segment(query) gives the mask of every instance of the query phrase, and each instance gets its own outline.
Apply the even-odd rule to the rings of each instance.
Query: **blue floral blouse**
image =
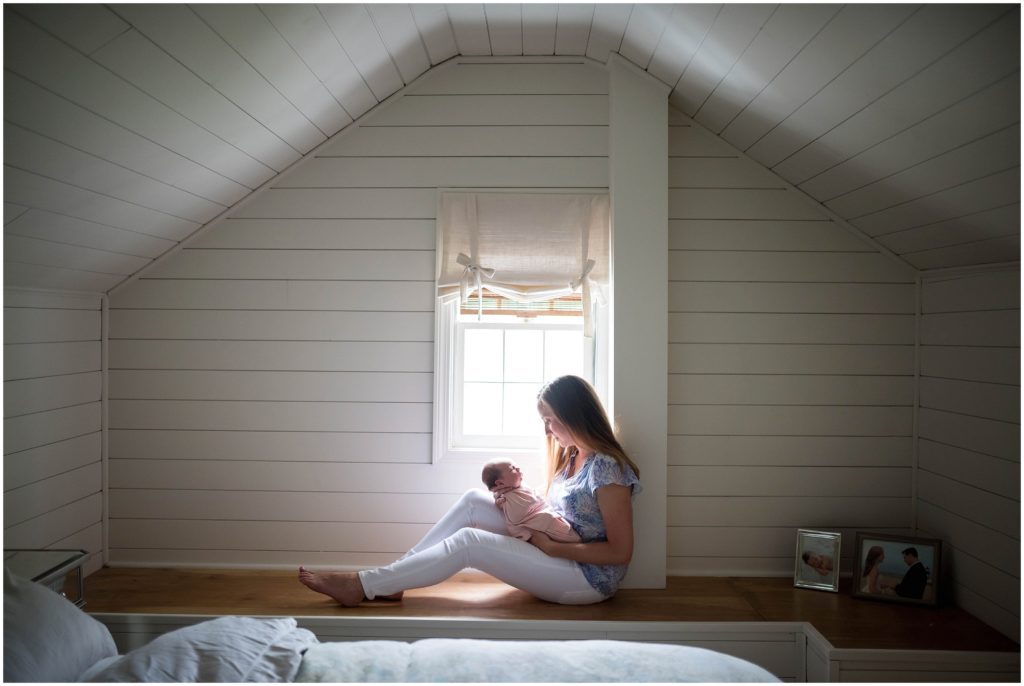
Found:
[[[607,537],[605,526],[597,503],[596,490],[605,485],[619,485],[630,486],[634,496],[642,491],[637,475],[628,466],[623,469],[615,459],[602,453],[597,453],[585,461],[577,473],[570,478],[562,474],[555,477],[548,492],[548,500],[553,510],[568,520],[583,542],[606,541]],[[586,579],[597,591],[609,597],[615,593],[622,578],[627,570],[628,565],[598,565],[577,562]]]

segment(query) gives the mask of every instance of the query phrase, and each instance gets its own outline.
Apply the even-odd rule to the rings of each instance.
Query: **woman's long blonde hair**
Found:
[[[627,455],[618,440],[597,394],[591,385],[579,376],[566,375],[555,379],[544,386],[538,394],[538,399],[546,404],[574,438],[586,446],[614,458],[625,471],[627,465],[639,477],[639,468]],[[548,479],[548,488],[557,474],[566,470],[575,456],[578,449],[561,447],[552,435],[547,435]]]

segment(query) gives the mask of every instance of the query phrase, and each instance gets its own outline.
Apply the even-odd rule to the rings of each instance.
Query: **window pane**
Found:
[[[546,331],[545,350],[544,381],[550,381],[560,376],[568,374],[582,376],[583,341],[582,332],[578,330],[574,331]]]
[[[467,328],[464,332],[464,348],[463,352],[464,366],[463,381],[489,381],[498,382],[502,381],[502,348],[503,344],[502,331],[498,329],[475,329]]]
[[[462,434],[467,435],[496,435],[501,433],[502,383],[466,383],[463,387],[463,427]]]
[[[543,365],[543,330],[522,330],[506,329],[505,364],[505,382],[538,382],[542,381]]]
[[[544,432],[543,425],[537,411],[537,395],[542,384],[536,383],[510,383],[504,385],[504,435],[541,437]]]

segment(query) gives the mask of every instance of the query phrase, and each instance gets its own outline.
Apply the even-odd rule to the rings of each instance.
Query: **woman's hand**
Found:
[[[543,533],[534,532],[529,542],[549,556],[569,559],[578,562],[594,564],[628,564],[632,556],[633,548],[633,530],[630,486],[608,485],[597,489],[597,501],[605,526],[607,540],[584,543],[566,543],[555,541]]]
[[[528,542],[536,547],[546,554],[550,554],[551,547],[555,542],[545,533],[538,531],[533,531]]]

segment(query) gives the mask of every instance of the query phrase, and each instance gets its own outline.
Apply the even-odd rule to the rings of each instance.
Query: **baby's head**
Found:
[[[522,482],[522,476],[520,468],[515,463],[505,460],[497,460],[487,463],[484,467],[482,473],[482,480],[489,490],[493,490],[498,487],[504,487],[519,488]]]

